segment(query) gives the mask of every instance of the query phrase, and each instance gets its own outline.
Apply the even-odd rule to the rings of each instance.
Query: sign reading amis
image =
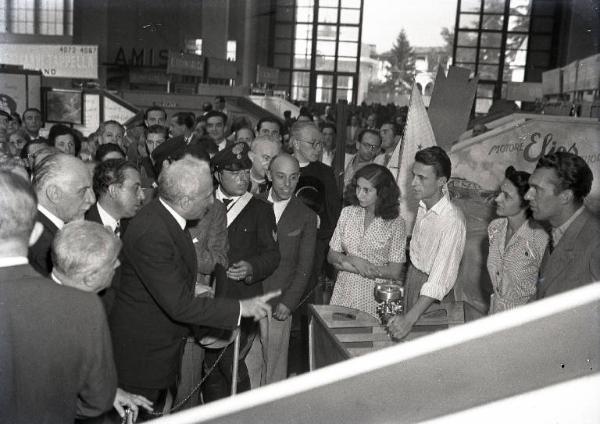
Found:
[[[45,77],[70,78],[93,79],[98,79],[98,47],[95,45],[53,45],[21,44],[0,44],[0,63],[15,65],[21,65],[26,69],[37,70],[41,71]]]

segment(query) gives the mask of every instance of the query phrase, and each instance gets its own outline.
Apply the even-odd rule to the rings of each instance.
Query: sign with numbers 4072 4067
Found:
[[[62,45],[14,44],[0,44],[0,63],[23,66],[25,69],[41,71],[45,77],[92,79],[98,79],[98,45]]]

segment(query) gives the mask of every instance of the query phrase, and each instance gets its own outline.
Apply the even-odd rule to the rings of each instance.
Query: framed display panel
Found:
[[[41,72],[9,69],[0,69],[0,109],[10,113],[17,113],[20,115],[28,108],[36,108],[41,109],[41,80],[42,76]]]
[[[45,91],[44,101],[45,122],[73,124],[79,125],[83,124],[83,114],[84,110],[83,103],[83,95],[81,91],[75,90],[62,90],[53,89]]]

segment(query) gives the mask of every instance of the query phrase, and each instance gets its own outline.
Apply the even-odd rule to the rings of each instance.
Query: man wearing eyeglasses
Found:
[[[248,156],[249,148],[246,143],[240,142],[234,144],[215,154],[211,162],[219,186],[215,193],[215,198],[223,203],[227,210],[227,228],[229,248],[228,257],[229,266],[225,271],[219,263],[215,268],[216,282],[215,296],[241,300],[263,294],[262,281],[274,272],[279,264],[280,256],[276,233],[277,229],[272,205],[265,200],[258,199],[248,192],[252,162]],[[208,402],[227,397],[231,392],[231,378],[233,359],[233,345],[229,344],[222,358],[206,380],[203,389],[203,400]],[[237,393],[250,390],[250,382],[247,368],[244,359],[258,331],[258,326],[253,320],[243,318],[240,325],[241,335]],[[216,363],[223,349],[207,349],[204,364],[205,369],[209,369]]]
[[[317,278],[321,274],[329,246],[329,241],[337,224],[341,209],[341,199],[332,167],[322,163],[320,159],[323,147],[322,134],[313,122],[297,122],[292,127],[290,133],[290,144],[293,149],[293,156],[299,161],[301,177],[310,177],[315,178],[321,182],[324,193],[320,193],[325,202],[319,215],[320,225],[317,234],[317,243],[315,251],[314,270],[308,290],[312,289],[317,283]],[[323,303],[317,293],[313,299],[313,303]]]
[[[344,174],[344,188],[349,184],[353,176],[357,170],[370,163],[372,163],[376,156],[380,153],[381,147],[381,139],[378,131],[371,129],[365,129],[359,136],[356,144],[357,152],[352,158],[346,167]]]

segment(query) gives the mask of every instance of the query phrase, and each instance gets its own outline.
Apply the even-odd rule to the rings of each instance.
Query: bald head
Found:
[[[92,190],[92,177],[84,162],[73,156],[61,153],[56,153],[45,158],[35,167],[32,182],[40,204],[66,223],[78,219],[83,219],[85,213],[96,200]]]
[[[294,194],[300,175],[300,169],[298,159],[288,154],[284,153],[275,157],[271,162],[269,166],[268,175],[272,183],[271,195],[275,201],[281,201],[288,200]]]
[[[179,214],[184,218],[188,220],[193,220],[202,218],[212,203],[213,201],[213,187],[209,164],[205,161],[187,155],[182,159],[176,161],[169,166],[163,169],[158,180],[159,187],[158,191],[159,197],[169,204]]]

